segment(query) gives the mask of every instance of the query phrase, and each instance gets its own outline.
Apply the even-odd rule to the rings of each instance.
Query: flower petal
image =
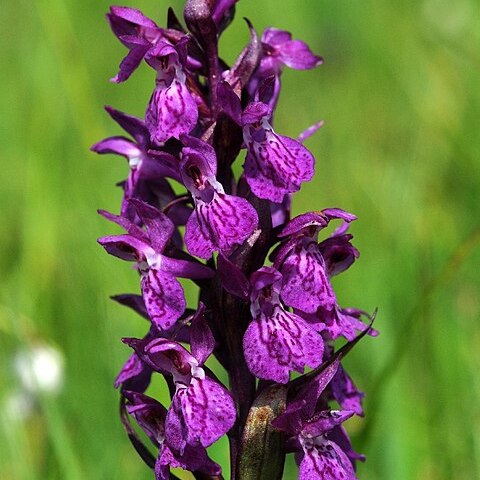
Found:
[[[193,445],[200,443],[203,447],[208,447],[221,437],[233,426],[236,416],[236,409],[232,398],[228,391],[209,377],[203,379],[193,378],[189,386],[178,390],[176,395],[180,400],[182,408],[182,412],[187,430],[187,436],[186,440],[188,444]]]
[[[289,373],[292,369],[301,373],[306,365],[315,368],[321,364],[324,346],[322,337],[316,332],[301,318],[284,310],[281,306],[275,305],[271,316],[261,315],[250,323],[245,334],[243,342],[245,358],[250,371],[259,378],[275,381],[279,383],[287,383],[289,379]]]
[[[258,216],[256,211],[246,199],[234,196],[216,192],[211,202],[207,203],[199,202],[186,225],[185,242],[190,253],[203,258],[209,258],[213,252],[219,250],[227,254],[235,245],[240,244],[250,236],[258,224]],[[199,232],[195,231],[197,227]]]
[[[305,450],[305,454],[300,465],[299,476],[299,480],[355,480],[356,478],[351,462],[343,451],[333,442],[325,440],[319,444]]]
[[[278,47],[280,60],[288,67],[299,70],[311,69],[323,63],[323,59],[312,52],[306,43],[300,40],[290,40]]]
[[[254,141],[247,143],[248,151],[245,162],[245,174],[247,182],[257,197],[279,203],[283,200],[285,194],[295,192],[299,190],[302,182],[310,180],[314,173],[314,157],[303,145],[296,141],[287,137],[278,135],[270,130],[265,130],[265,140],[260,142]]]
[[[183,288],[175,277],[169,273],[160,271],[154,268],[150,268],[147,274],[142,277],[142,292],[146,307],[153,324],[161,330],[167,330],[173,326],[176,321],[183,313],[186,307],[186,303]]]
[[[115,388],[119,388],[121,385],[122,389],[138,392],[144,392],[150,383],[152,372],[151,368],[141,361],[137,354],[133,353],[124,365],[121,370],[115,381]]]
[[[306,249],[303,245],[298,246],[292,250],[285,260],[281,268],[281,272],[283,276],[283,283],[281,294],[283,301],[288,305],[308,313],[314,313],[321,306],[330,311],[335,306],[336,298],[327,275],[325,263],[317,248],[316,242],[312,242]]]
[[[189,133],[195,127],[198,117],[198,108],[196,103],[185,84],[177,79],[174,79],[168,87],[164,88],[157,87],[152,95],[146,114],[146,123],[150,131],[153,140],[158,143],[162,143],[173,137],[179,139],[180,135]]]
[[[209,326],[208,325],[205,318],[205,305],[200,302],[197,312],[194,315],[191,322],[190,336],[191,352],[194,357],[198,360],[199,365],[203,365],[212,352],[215,346],[215,340]]]

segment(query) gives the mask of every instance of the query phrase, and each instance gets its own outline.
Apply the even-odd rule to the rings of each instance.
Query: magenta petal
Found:
[[[314,313],[321,306],[330,311],[335,306],[336,298],[327,275],[325,263],[317,248],[316,244],[313,242],[306,248],[299,246],[292,250],[282,265],[281,272],[283,276],[283,283],[281,294],[283,301],[288,305],[308,313]]]
[[[279,235],[279,237],[284,237],[295,234],[301,232],[305,228],[312,226],[316,227],[319,229],[326,227],[328,224],[328,220],[322,212],[308,212],[297,216],[292,219],[282,231]]]
[[[304,423],[313,417],[318,400],[320,396],[334,376],[338,368],[340,361],[337,359],[331,364],[307,383],[302,388],[289,403],[284,413],[275,418],[272,423],[273,426],[291,434],[297,434],[302,430]]]
[[[344,410],[350,410],[355,412],[358,416],[363,416],[363,412],[362,401],[364,394],[358,390],[350,377],[342,367],[340,367],[337,372],[331,383],[331,387],[333,395],[338,403],[339,403]]]
[[[314,437],[318,437],[327,433],[344,422],[355,414],[355,412],[346,410],[326,410],[318,413],[304,425],[301,433],[310,438]]]
[[[302,182],[310,180],[314,173],[314,157],[302,144],[290,138],[278,135],[267,129],[265,140],[261,142],[252,141],[248,147],[248,151],[244,166],[246,179],[254,194],[258,197],[280,203],[286,193],[292,193],[299,190]]]
[[[245,334],[243,342],[245,358],[250,371],[259,378],[275,381],[279,383],[287,383],[289,379],[289,373],[292,369],[301,373],[306,365],[315,368],[321,364],[324,346],[321,336],[316,332],[301,318],[291,313],[285,311],[277,304],[270,316],[262,315],[250,323]]]
[[[200,263],[186,260],[181,260],[162,256],[161,265],[162,270],[171,274],[177,277],[196,279],[203,279],[212,278],[215,274],[214,270],[213,270],[207,266]]]
[[[105,109],[112,119],[116,122],[127,132],[134,138],[139,145],[144,145],[148,144],[149,140],[149,133],[145,125],[144,121],[136,117],[117,110],[112,107],[107,105]]]
[[[172,327],[176,321],[183,313],[186,307],[186,303],[182,286],[175,277],[168,273],[160,271],[154,268],[150,268],[147,274],[142,277],[142,291],[146,307],[153,324],[162,330],[166,330]]]
[[[167,444],[164,443],[158,457],[155,468],[156,476],[158,471],[158,475],[155,479],[168,480],[171,478],[168,470],[168,466],[175,468],[179,467],[185,470],[200,472],[210,476],[216,476],[221,474],[221,467],[209,458],[204,447],[186,445],[182,455],[172,451]],[[166,472],[168,476],[162,476]]]
[[[211,237],[210,231],[207,226],[206,220],[202,218],[200,223],[198,218],[202,214],[195,209],[190,216],[187,222],[184,238],[185,243],[189,252],[193,255],[195,255],[201,258],[208,259],[216,249]]]
[[[172,137],[179,139],[180,135],[188,133],[195,127],[198,117],[198,108],[196,103],[185,84],[177,79],[174,79],[170,86],[166,88],[156,88],[150,101],[146,114],[146,123],[151,133],[153,140],[159,143],[163,143]]]
[[[291,68],[299,70],[312,69],[324,62],[322,58],[312,53],[312,52],[305,42],[298,40],[291,40],[278,47],[279,53],[280,53],[279,57],[284,64]]]
[[[202,379],[193,378],[190,384],[187,388],[181,388],[177,391],[176,395],[180,400],[182,407],[182,412],[187,431],[187,444],[194,445],[200,443],[203,447],[208,447],[226,433],[233,426],[236,416],[236,410],[233,400],[228,391],[210,378],[206,377]]]
[[[148,254],[154,254],[153,249],[146,243],[130,235],[117,235],[113,236],[108,236],[100,238],[97,240],[99,244],[103,246],[108,253],[112,255],[127,261],[138,261],[144,258]]]
[[[127,38],[123,37],[123,42],[130,50],[128,54],[122,60],[119,67],[119,71],[116,76],[111,79],[112,82],[119,83],[126,81],[139,66],[148,51],[151,47],[151,44],[147,41],[138,37],[134,38]]]
[[[242,124],[245,125],[253,124],[261,121],[265,117],[270,117],[272,113],[272,109],[266,104],[262,102],[250,102],[247,106],[243,112],[242,117]]]
[[[198,204],[187,223],[185,237],[185,242],[190,253],[203,258],[209,258],[213,252],[219,250],[227,254],[235,245],[240,244],[250,236],[258,224],[258,216],[256,211],[246,199],[221,193],[215,193],[212,202]]]
[[[270,28],[266,28],[262,36],[262,42],[269,45],[277,45],[282,44],[291,40],[291,33],[289,32],[272,27],[268,27]]]
[[[150,382],[152,371],[150,367],[143,363],[136,353],[133,353],[129,358],[122,368],[114,383],[115,388],[123,387],[121,388],[137,392],[144,392],[147,388]]]
[[[166,441],[169,447],[183,456],[186,444],[186,427],[183,415],[183,408],[181,398],[177,393],[172,397],[172,401],[167,413],[165,428],[166,437]]]
[[[118,18],[137,25],[148,28],[158,28],[155,22],[149,18],[144,15],[140,10],[128,7],[116,6],[110,7],[111,14]]]
[[[208,325],[205,318],[205,308],[204,304],[200,302],[199,306],[191,322],[190,335],[191,353],[198,361],[200,365],[203,365],[214,349],[215,345],[215,340],[209,326]]]
[[[355,480],[356,478],[351,462],[343,451],[333,442],[325,440],[321,440],[310,448],[306,448],[304,457],[300,465],[299,476],[299,480]]]
[[[137,199],[133,199],[129,202],[134,206],[137,213],[146,227],[151,244],[155,251],[159,253],[163,252],[175,229],[173,222],[162,212],[156,208],[148,204]]]
[[[97,153],[102,154],[115,154],[123,156],[128,159],[135,158],[140,158],[142,154],[141,150],[132,141],[120,136],[107,138],[95,144],[91,148],[91,150]]]

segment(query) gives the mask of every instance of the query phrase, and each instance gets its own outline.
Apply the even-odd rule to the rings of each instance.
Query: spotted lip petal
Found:
[[[250,236],[258,224],[258,216],[256,211],[246,199],[224,193],[223,187],[216,179],[216,158],[213,148],[204,142],[187,137],[181,137],[189,145],[182,150],[182,160],[180,166],[183,182],[191,193],[195,203],[195,208],[186,225],[185,243],[190,253],[203,258],[209,258],[215,250],[228,254],[234,246],[240,244]]]
[[[281,268],[281,272],[283,276],[283,284],[281,294],[283,301],[290,306],[308,313],[314,313],[321,306],[329,311],[336,305],[336,299],[327,274],[324,260],[318,250],[316,242],[310,242],[305,245],[302,241],[299,245],[291,251],[283,263]]]
[[[185,242],[190,253],[201,258],[209,258],[213,252],[218,250],[222,252],[229,253],[234,246],[240,244],[250,236],[258,224],[258,216],[255,210],[246,199],[222,193],[216,193],[211,202],[196,207],[187,224],[185,238]]]
[[[198,108],[194,99],[185,84],[177,79],[174,79],[170,85],[165,88],[164,86],[157,86],[152,95],[146,113],[146,123],[152,135],[152,140],[159,144],[166,142],[168,139],[173,137],[179,139],[182,134],[188,133],[195,127],[198,117]]]
[[[264,137],[261,141],[256,141],[249,133],[245,137],[248,150],[244,167],[246,180],[253,192],[258,198],[267,199],[280,204],[286,194],[298,191],[303,182],[311,180],[314,173],[314,157],[301,143],[287,137],[278,135],[270,128],[263,131]]]
[[[181,388],[177,390],[175,402],[179,402],[185,430],[183,434],[187,444],[194,445],[200,444],[204,447],[208,447],[221,437],[233,426],[236,416],[235,406],[233,400],[228,391],[210,378],[206,377],[202,379],[193,378],[187,388]]]
[[[333,442],[323,439],[318,439],[312,446],[304,447],[304,455],[300,465],[299,476],[299,480],[356,480],[356,476],[351,463],[347,456],[338,445]]]
[[[186,309],[186,302],[182,286],[174,276],[165,272],[161,272],[154,268],[150,268],[147,274],[142,277],[141,283],[143,296],[147,310],[153,324],[161,330],[169,330]]]
[[[245,358],[250,371],[259,378],[270,380],[280,383],[287,383],[289,379],[289,374],[292,370],[302,373],[305,366],[316,367],[321,364],[323,352],[323,341],[320,335],[316,332],[301,318],[291,313],[286,312],[280,305],[274,305],[271,315],[261,315],[250,323],[245,334],[243,342]]]

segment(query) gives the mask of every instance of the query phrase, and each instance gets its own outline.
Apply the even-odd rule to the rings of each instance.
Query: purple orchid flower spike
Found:
[[[165,204],[176,196],[164,177],[169,177],[179,181],[180,177],[178,173],[178,162],[174,156],[168,153],[153,150],[149,132],[142,120],[118,111],[107,105],[106,110],[109,114],[121,127],[133,137],[133,141],[121,136],[110,137],[99,142],[92,146],[91,150],[101,154],[116,154],[124,157],[129,161],[130,171],[128,177],[124,184],[124,196],[122,204],[121,215],[133,220],[135,219],[135,210],[130,202],[133,197],[152,204]],[[180,219],[184,215],[177,209]]]
[[[354,411],[324,409],[317,411],[318,400],[327,386],[332,380],[338,369],[340,362],[338,358],[302,388],[287,406],[285,412],[272,421],[272,425],[293,437],[291,443],[296,444],[299,454],[297,458],[300,465],[298,480],[355,480],[356,476],[351,460],[343,449],[328,436],[346,420],[353,415]]]
[[[247,147],[247,154],[244,166],[246,179],[252,191],[257,197],[270,200],[280,204],[286,194],[298,191],[303,182],[311,180],[314,173],[314,158],[307,148],[297,141],[277,134],[269,122],[272,110],[263,102],[253,102],[247,106],[242,116],[244,140]]]
[[[213,347],[210,340],[202,337],[196,346],[197,336],[192,334],[192,351],[196,352],[199,357],[197,358],[178,343],[162,338],[158,338],[149,342],[144,340],[128,339],[123,341],[134,348],[139,357],[153,369],[161,373],[172,375],[176,390],[166,417],[166,442],[172,450],[183,456],[187,445],[208,447],[229,430],[235,422],[236,414],[234,402],[228,391],[221,385],[206,375],[201,360],[205,359],[210,354]],[[194,321],[203,321],[199,319]]]
[[[167,330],[173,326],[175,322],[185,310],[186,304],[183,289],[176,277],[194,278],[199,279],[212,277],[213,273],[208,267],[191,261],[176,259],[165,256],[163,252],[173,234],[174,226],[170,219],[164,214],[151,206],[137,200],[132,201],[138,214],[147,228],[147,232],[132,228],[133,234],[104,237],[99,239],[99,243],[111,254],[127,261],[135,261],[142,277],[141,282],[143,296],[147,310],[153,324],[161,330]]]
[[[129,50],[127,56],[122,60],[118,74],[111,81],[119,83],[127,80],[138,67],[148,51],[163,37],[163,29],[159,28],[154,21],[144,15],[139,10],[127,7],[113,6],[107,16],[107,18],[114,33],[117,37]]]
[[[287,312],[283,307],[279,297],[282,280],[282,275],[272,267],[263,267],[253,274],[250,280],[252,285],[251,304],[252,321],[247,328],[243,341],[245,359],[250,370],[256,377],[281,383],[288,383],[290,371],[294,370],[301,373],[307,365],[313,368],[321,365],[324,345],[321,336],[306,322],[295,314]]]
[[[182,151],[182,160],[180,166],[183,182],[192,195],[195,204],[195,208],[186,225],[185,242],[190,253],[203,258],[209,258],[215,250],[228,254],[235,245],[239,245],[249,237],[258,225],[258,215],[254,208],[246,199],[231,195],[225,194],[223,187],[216,179],[216,158],[214,149],[206,143],[193,137],[182,137],[182,141],[186,146]]]
[[[336,249],[329,244],[323,244],[323,251],[318,244],[318,235],[320,230],[326,227],[332,219],[340,218],[346,222],[354,220],[354,216],[338,209],[334,211],[330,209],[322,212],[313,212],[301,215],[292,220],[278,236],[283,237],[289,237],[288,241],[281,247],[275,261],[275,265],[280,269],[284,279],[281,294],[282,299],[287,305],[307,313],[314,313],[321,307],[328,312],[336,306],[336,298],[329,280],[328,268],[332,271],[339,272],[351,260],[350,264],[355,257],[356,250],[348,250],[345,258],[343,257],[339,262],[335,262]],[[331,254],[328,267],[321,251]]]
[[[342,423],[353,414],[362,415],[362,394],[340,364],[342,356],[367,334],[378,334],[362,321],[363,311],[339,306],[330,279],[348,269],[360,255],[347,228],[356,217],[342,210],[333,208],[307,213],[291,219],[292,195],[314,176],[314,156],[302,143],[324,124],[319,121],[293,139],[272,128],[284,67],[305,71],[321,64],[323,60],[287,31],[267,27],[261,39],[247,18],[250,39],[230,66],[220,56],[219,38],[234,17],[237,0],[185,0],[182,20],[169,7],[165,29],[134,8],[115,6],[106,14],[113,32],[128,51],[113,82],[125,82],[144,60],[155,72],[155,86],[142,120],[106,106],[107,112],[129,135],[108,137],[91,148],[101,154],[112,153],[126,158],[130,167],[127,179],[120,183],[124,191],[120,215],[98,212],[124,229],[126,233],[98,239],[108,253],[133,263],[140,277],[140,292],[113,297],[149,321],[144,339],[124,338],[133,351],[114,382],[121,395],[121,420],[136,451],[148,466],[155,469],[156,480],[173,478],[172,468],[188,469],[196,478],[221,479],[221,468],[208,457],[206,449],[228,432],[232,477],[237,480],[282,478],[285,454],[295,452],[300,468],[300,479],[355,479],[355,461],[364,459],[354,451]],[[145,395],[156,376],[164,376],[172,402],[165,407]],[[193,280],[200,301],[195,311],[189,308],[180,279]],[[229,392],[205,363],[213,354],[228,376]],[[131,424],[134,418],[159,452],[154,457]],[[319,232],[336,219],[341,225],[329,236],[319,240]],[[342,336],[352,341],[336,352],[336,339]],[[304,374],[290,382],[290,372]],[[333,401],[342,409],[330,410]]]
[[[186,46],[189,37],[185,36],[176,46],[164,41],[160,41],[152,48],[148,52],[145,57],[146,61],[157,71],[156,86],[146,111],[146,124],[151,134],[152,141],[161,145],[172,137],[179,139],[180,135],[189,133],[196,125],[198,117],[198,106],[186,83],[186,76],[184,68],[187,59]]]
[[[218,475],[222,472],[220,466],[211,460],[203,447],[187,445],[182,456],[170,449],[165,440],[166,436],[165,426],[167,414],[167,409],[154,399],[146,395],[140,393],[129,391],[124,391],[123,394],[128,401],[126,408],[127,412],[133,417],[152,442],[158,449],[158,454],[155,466],[155,476],[156,480],[170,480],[170,467],[199,472],[208,475]]]

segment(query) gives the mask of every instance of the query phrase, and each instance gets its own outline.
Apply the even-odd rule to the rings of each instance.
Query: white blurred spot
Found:
[[[64,362],[63,357],[59,350],[51,346],[45,345],[36,345],[20,351],[15,355],[14,362],[15,369],[22,387],[31,394],[51,393],[52,394],[58,393],[61,389],[63,384],[63,378]]]

